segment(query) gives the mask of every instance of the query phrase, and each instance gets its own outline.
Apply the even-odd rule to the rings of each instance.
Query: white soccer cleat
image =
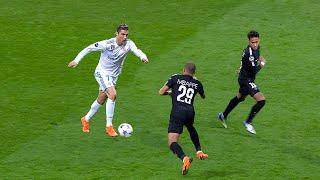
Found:
[[[218,113],[218,116],[217,117],[219,121],[220,121],[224,128],[227,128],[226,119],[223,114],[223,112]]]
[[[243,121],[243,125],[247,128],[245,129],[252,134],[256,134],[256,132],[253,126],[245,121]]]

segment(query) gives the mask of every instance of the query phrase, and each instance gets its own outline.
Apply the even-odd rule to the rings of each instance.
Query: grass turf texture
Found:
[[[318,66],[320,59],[318,51],[320,39],[319,30],[320,3],[316,1],[287,1],[283,0],[267,1],[239,1],[231,0],[215,2],[211,1],[116,1],[108,2],[90,1],[0,1],[1,42],[0,79],[0,127],[1,137],[0,164],[0,179],[20,178],[85,179],[113,178],[152,179],[176,179],[181,177],[180,171],[181,163],[167,148],[167,126],[171,103],[169,97],[158,97],[157,92],[170,75],[181,72],[182,66],[187,59],[192,59],[198,67],[197,77],[204,83],[207,99],[203,101],[198,97],[195,104],[196,110],[196,125],[204,151],[209,154],[209,159],[204,161],[195,160],[187,177],[192,179],[227,178],[291,178],[295,179],[320,177],[319,168],[320,151],[318,119],[320,115],[318,98],[320,70]],[[76,69],[69,69],[65,66],[85,46],[96,41],[112,37],[115,28],[122,20],[130,25],[130,36],[143,51],[147,53],[151,62],[147,65],[140,64],[137,58],[131,54],[127,59],[117,87],[118,95],[114,120],[114,126],[127,122],[133,125],[134,135],[129,138],[111,138],[104,135],[105,117],[105,107],[101,108],[91,124],[91,133],[87,135],[81,132],[80,117],[84,115],[97,94],[97,86],[93,74],[100,53],[93,53],[85,57]],[[234,71],[239,66],[242,49],[246,46],[246,32],[252,29],[258,30],[261,35],[262,54],[268,61],[267,65],[259,74],[256,82],[267,99],[267,104],[254,121],[257,132],[257,136],[252,136],[247,133],[241,123],[246,117],[254,101],[249,98],[230,114],[227,129],[223,129],[216,119],[217,112],[222,111],[231,98],[236,94],[238,87]],[[187,154],[195,156],[193,147],[186,130],[181,138],[181,144]]]

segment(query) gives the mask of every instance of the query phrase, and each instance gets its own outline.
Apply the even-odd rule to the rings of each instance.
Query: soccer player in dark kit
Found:
[[[183,161],[182,170],[183,175],[187,174],[192,162],[192,157],[186,156],[181,147],[178,143],[179,136],[183,131],[183,126],[186,126],[196,150],[196,156],[202,160],[208,158],[208,155],[202,152],[201,149],[198,133],[193,125],[195,116],[194,105],[193,107],[194,97],[198,92],[203,99],[205,98],[204,90],[201,82],[194,77],[195,72],[196,68],[195,64],[191,63],[186,63],[184,67],[182,75],[173,75],[159,91],[159,95],[171,95],[172,99],[172,107],[171,111],[169,124],[168,129],[168,145],[172,152],[179,158]]]
[[[265,64],[266,62],[264,58],[260,54],[260,45],[259,47],[260,39],[258,31],[251,31],[247,34],[248,40],[248,46],[244,49],[241,62],[241,65],[239,69],[239,73],[238,82],[240,86],[238,94],[233,98],[230,101],[224,112],[220,112],[218,115],[219,120],[226,129],[227,127],[226,122],[228,115],[240,102],[244,101],[248,94],[256,100],[256,104],[252,108],[247,119],[243,123],[247,131],[253,134],[257,134],[252,124],[252,121],[255,116],[264,106],[266,101],[264,95],[260,91],[254,81],[255,81],[256,75]]]

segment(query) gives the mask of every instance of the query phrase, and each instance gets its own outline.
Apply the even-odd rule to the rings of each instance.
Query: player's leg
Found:
[[[266,101],[264,95],[260,92],[256,93],[253,97],[256,101],[256,104],[254,105],[253,106],[246,121],[246,123],[247,123],[251,124],[253,119],[258,112],[264,107]]]
[[[250,92],[249,86],[249,82],[246,80],[238,80],[239,86],[240,86],[239,89],[238,93],[235,97],[231,99],[228,105],[222,114],[222,117],[225,119],[227,119],[227,117],[232,110],[241,102],[244,101],[247,96]]]
[[[256,104],[252,106],[251,110],[246,121],[243,122],[244,126],[246,127],[247,131],[253,134],[256,134],[256,132],[253,126],[252,125],[252,121],[256,114],[262,109],[265,104],[265,99],[264,95],[260,92],[256,85],[253,86],[256,86],[252,88],[252,90],[251,94],[256,101]]]
[[[104,92],[107,87],[99,71],[96,70],[95,74],[95,78],[99,85],[99,91],[97,99],[93,102],[88,112],[85,116],[81,118],[82,127],[82,131],[86,133],[90,132],[89,131],[89,122],[93,116],[97,113],[98,109],[104,104],[107,98],[107,94]]]
[[[95,115],[98,110],[105,102],[107,97],[106,93],[102,92],[104,91],[99,91],[99,93],[97,99],[93,102],[89,111],[84,117],[87,121],[91,121],[89,120]]]
[[[177,155],[177,157],[183,161],[182,168],[182,173],[183,175],[187,174],[188,171],[191,165],[192,160],[193,159],[185,155],[184,151],[183,151],[181,146],[178,144],[178,140],[180,135],[183,131],[183,126],[182,122],[174,118],[174,116],[179,116],[179,114],[171,114],[171,118],[169,123],[168,132],[168,145],[170,149],[173,153]]]
[[[113,126],[112,122],[114,113],[115,106],[116,94],[116,90],[114,86],[112,86],[107,89],[107,93],[108,97],[106,105],[106,126],[109,127],[109,126]]]
[[[188,131],[191,139],[193,143],[196,150],[196,154],[199,159],[203,160],[209,157],[208,156],[208,155],[202,152],[199,138],[197,131],[193,125],[194,124],[189,124],[191,125],[186,125]]]
[[[178,143],[178,141],[180,134],[176,133],[170,133],[169,131],[168,136],[168,144],[170,149],[173,153],[177,155],[177,157],[183,161],[182,168],[182,174],[185,175],[186,175],[191,165],[192,160],[193,159],[185,155],[184,151],[183,151],[181,146]]]
[[[232,110],[241,102],[245,100],[246,96],[247,95],[243,95],[239,92],[236,96],[229,101],[229,103],[225,109],[223,113],[224,118],[227,119],[227,117]]]
[[[183,150],[182,151],[182,147],[178,144],[178,141],[180,134],[176,133],[170,133],[169,131],[168,136],[168,145],[170,149],[179,159],[184,160],[182,159],[186,156]]]
[[[241,87],[237,95],[229,101],[229,103],[225,109],[224,112],[220,112],[218,115],[218,118],[221,122],[224,127],[227,128],[227,126],[226,121],[227,117],[232,110],[241,102],[244,101],[247,95],[242,95],[246,93],[241,94],[243,93],[241,93]]]
[[[115,131],[112,124],[114,112],[115,106],[116,94],[117,96],[115,86],[111,86],[107,88],[107,94],[108,98],[106,104],[106,132],[109,136],[114,137],[118,135]]]
[[[112,126],[112,122],[114,111],[116,95],[115,85],[117,80],[117,77],[113,77],[106,74],[98,69],[96,69],[95,74],[95,78],[98,83],[100,87],[98,88],[103,92],[99,93],[98,101],[101,100],[101,102],[105,102],[107,98],[106,109],[106,133],[110,136],[114,137],[118,135],[117,134],[113,128]]]

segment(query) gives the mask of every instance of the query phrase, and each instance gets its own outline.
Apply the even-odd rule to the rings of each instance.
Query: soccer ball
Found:
[[[123,123],[119,125],[118,130],[119,134],[122,136],[126,137],[130,137],[132,135],[133,131],[133,129],[131,125],[127,123]]]

